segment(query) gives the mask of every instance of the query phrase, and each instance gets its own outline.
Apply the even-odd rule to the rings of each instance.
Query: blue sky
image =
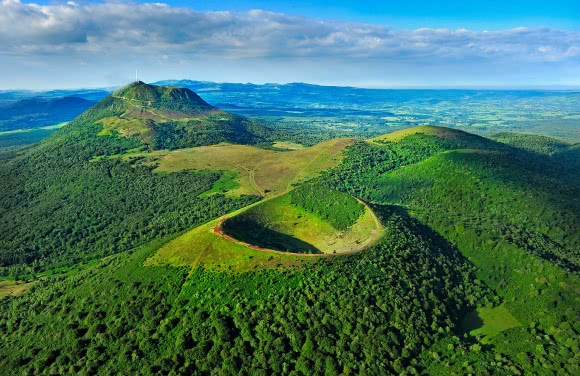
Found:
[[[118,86],[129,81],[137,68],[145,81],[180,78],[237,82],[304,82],[371,87],[523,87],[580,87],[580,1],[496,1],[412,1],[288,1],[172,0],[161,4],[142,1],[38,1],[0,0],[0,89],[23,88],[42,89],[72,87]]]
[[[310,17],[363,22],[367,23],[384,24],[402,28],[440,27],[453,28],[490,29],[523,26],[549,26],[561,28],[580,28],[580,1],[574,0],[559,1],[533,0],[459,0],[413,0],[356,0],[314,1],[310,0],[276,1],[195,0],[191,1],[175,0],[165,2],[176,6],[189,7],[201,10],[218,10],[245,11],[253,9],[261,9],[288,14],[301,15]]]
[[[234,0],[170,0],[161,2],[177,7],[185,7],[202,11],[235,11],[240,12],[256,9],[315,18],[342,20],[378,24],[385,24],[401,28],[419,28],[423,27],[440,28],[468,28],[476,30],[507,28],[522,26],[549,26],[559,28],[580,29],[580,1],[574,0],[476,0],[418,0],[414,1],[406,0],[349,0],[322,1],[296,0],[289,1],[265,0],[244,1]],[[51,4],[55,1],[33,1],[39,4]],[[134,2],[143,3],[148,2],[139,0]]]

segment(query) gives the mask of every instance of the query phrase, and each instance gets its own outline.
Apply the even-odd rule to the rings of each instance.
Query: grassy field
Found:
[[[156,172],[172,172],[191,169],[200,170],[214,170],[230,171],[236,173],[235,181],[238,186],[227,191],[230,195],[253,194],[265,196],[274,196],[288,191],[292,185],[311,177],[315,176],[322,171],[337,165],[342,158],[341,152],[348,146],[353,143],[353,139],[335,139],[320,143],[311,147],[289,151],[275,151],[244,145],[222,144],[182,149],[171,151],[157,151],[141,154],[133,154],[124,157],[145,156],[158,165]]]
[[[27,282],[27,283],[19,281],[7,280],[0,280],[0,299],[9,296],[16,296],[20,295],[24,293],[32,286],[33,282]]]
[[[443,127],[425,126],[416,126],[418,127],[409,128],[400,130],[373,138],[368,141],[375,143],[383,141],[399,141],[404,138],[410,135],[419,134],[423,134],[436,136],[444,138],[456,138],[461,132],[451,129]]]
[[[283,268],[300,265],[305,262],[315,262],[318,258],[301,255],[270,252],[254,249],[238,241],[233,241],[215,231],[224,220],[249,212],[262,213],[269,219],[276,219],[268,224],[288,236],[293,236],[303,242],[309,242],[323,254],[333,254],[336,249],[337,254],[351,254],[365,249],[375,244],[384,235],[384,229],[370,208],[366,208],[365,212],[354,226],[347,231],[339,232],[327,223],[289,204],[288,196],[280,196],[256,203],[193,229],[167,243],[145,262],[145,266],[156,266],[165,265],[198,267],[202,266],[208,269],[225,271],[242,272],[260,269]]]
[[[289,150],[300,150],[305,148],[303,145],[291,142],[283,141],[276,141],[278,142],[274,142],[272,146],[275,148]]]
[[[483,343],[487,343],[493,338],[505,330],[521,326],[521,324],[503,304],[494,308],[489,308],[483,307],[469,313],[464,317],[462,324],[463,330],[473,336],[478,337],[482,337],[481,342]]]

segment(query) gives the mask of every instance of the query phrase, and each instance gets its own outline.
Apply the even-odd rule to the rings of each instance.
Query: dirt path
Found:
[[[130,99],[120,96],[112,95],[113,98],[121,99],[128,102],[133,107],[149,113],[167,120],[175,120],[163,115],[156,112],[151,108],[150,107],[146,107],[140,104],[140,101],[134,99]],[[120,117],[121,119],[125,113],[118,116]],[[131,103],[132,102],[139,102],[139,104]]]
[[[326,152],[330,149],[336,146],[337,145],[330,145],[330,146],[322,150],[314,156],[312,160],[305,166],[297,172],[293,179],[288,183],[286,190],[286,192],[290,192],[292,184],[296,181],[296,180],[313,162],[321,155]]]

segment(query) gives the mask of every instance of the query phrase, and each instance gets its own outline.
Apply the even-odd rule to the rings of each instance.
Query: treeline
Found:
[[[233,371],[258,375],[281,374],[419,374],[423,368],[418,355],[457,330],[455,324],[464,311],[479,302],[493,302],[492,296],[483,286],[474,282],[473,270],[454,248],[432,231],[409,218],[404,212],[387,207],[376,208],[388,230],[387,236],[381,244],[359,255],[326,259],[315,264],[306,264],[296,269],[237,274],[211,272],[198,267],[186,280],[187,269],[167,267],[143,268],[143,262],[161,243],[155,244],[131,254],[124,254],[108,259],[76,276],[42,281],[27,294],[0,305],[0,373],[67,374],[115,373],[152,375],[157,374],[229,374]]]
[[[364,212],[364,206],[351,196],[342,192],[334,190],[330,190],[318,184],[302,184],[290,192],[290,200],[293,205],[300,207],[311,213],[312,213],[329,222],[332,226],[338,230],[345,230],[355,224],[358,219]]]

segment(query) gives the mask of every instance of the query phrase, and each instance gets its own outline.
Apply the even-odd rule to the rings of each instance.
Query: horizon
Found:
[[[475,91],[531,91],[554,92],[580,91],[580,85],[564,85],[520,86],[456,86],[452,87],[442,86],[404,86],[382,87],[345,85],[325,84],[298,81],[284,82],[265,82],[259,83],[255,82],[213,81],[200,79],[180,78],[171,78],[152,81],[145,81],[139,79],[140,82],[151,85],[169,86],[171,85],[161,85],[160,82],[181,81],[198,82],[202,83],[244,85],[262,86],[269,85],[308,85],[325,87],[348,88],[366,90],[404,90],[447,91],[460,90]],[[53,91],[66,91],[99,90],[109,91],[127,86],[136,81],[133,80],[121,85],[99,86],[87,86],[55,87],[47,89],[15,88],[0,88],[0,93],[5,92],[30,92],[43,93]]]
[[[0,90],[28,90],[43,91],[57,89],[117,87],[131,81],[136,68],[144,81],[151,82],[177,77],[215,82],[251,82],[255,84],[305,82],[318,85],[384,89],[565,90],[580,88],[580,4],[573,1],[554,1],[549,4],[533,0],[504,3],[498,0],[441,3],[424,0],[417,0],[413,3],[398,1],[386,3],[372,0],[362,0],[355,4],[345,1],[311,3],[300,0],[290,5],[280,1],[247,1],[193,2],[174,0],[157,3],[142,1],[40,1],[0,0],[0,25],[11,25],[0,29]]]

